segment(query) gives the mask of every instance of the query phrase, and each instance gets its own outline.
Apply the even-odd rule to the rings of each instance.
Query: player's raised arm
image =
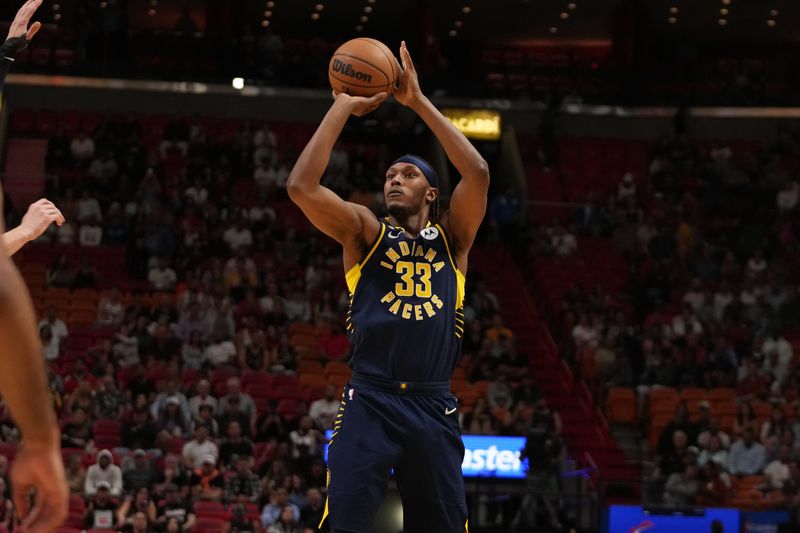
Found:
[[[333,147],[350,115],[360,116],[375,110],[386,97],[386,93],[380,93],[370,98],[350,96],[346,94],[334,95],[335,100],[311,139],[302,152],[288,178],[287,187],[289,196],[302,210],[315,227],[341,243],[345,248],[345,252],[354,251],[353,245],[365,239],[370,242],[379,231],[379,224],[372,213],[365,207],[345,201],[332,191],[319,183],[327,166]]]
[[[461,175],[461,180],[452,193],[449,210],[444,216],[442,223],[453,241],[457,255],[467,252],[471,246],[486,212],[488,187],[490,179],[488,166],[485,160],[463,134],[455,128],[421,92],[413,62],[404,41],[399,48],[403,69],[395,96],[398,101],[414,110],[432,131],[442,145],[449,159]]]
[[[53,203],[46,199],[41,199],[30,205],[19,226],[2,234],[0,238],[5,248],[5,254],[9,255],[13,255],[27,243],[37,238],[48,228],[51,223],[55,223],[60,226],[64,223],[65,219],[61,212]]]
[[[36,329],[34,312],[30,297],[18,271],[9,258],[2,240],[0,240],[0,391],[23,435],[23,444],[16,458],[11,477],[14,500],[18,515],[25,518],[23,525],[26,531],[40,532],[51,531],[62,524],[67,512],[68,494],[60,452],[60,433],[47,386],[43,357]],[[31,488],[37,489],[35,508],[30,509],[28,497]],[[0,232],[3,225],[0,219]]]

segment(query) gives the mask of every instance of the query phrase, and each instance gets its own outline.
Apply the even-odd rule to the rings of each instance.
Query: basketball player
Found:
[[[458,420],[456,398],[450,393],[449,380],[458,360],[463,332],[463,304],[468,254],[486,210],[489,173],[486,162],[462,134],[422,95],[410,54],[403,42],[399,51],[404,69],[394,98],[415,111],[436,136],[462,178],[452,194],[449,211],[438,214],[438,176],[429,163],[414,154],[401,157],[386,170],[384,197],[389,216],[379,221],[368,208],[344,201],[319,183],[332,149],[350,115],[360,116],[375,110],[386,97],[383,93],[367,98],[339,94],[301,155],[288,179],[289,195],[316,227],[342,244],[345,276],[351,299],[346,325],[354,349],[349,363],[354,373],[344,392],[329,449],[329,481],[326,511],[333,533],[369,533],[392,469],[403,500],[405,533],[463,533],[467,528],[467,511],[461,467],[464,452]]]
[[[23,442],[16,454],[11,474],[13,497],[17,515],[22,521],[20,531],[35,533],[49,533],[62,524],[68,512],[68,493],[60,450],[60,433],[47,386],[41,347],[36,330],[34,313],[29,294],[17,270],[9,258],[4,236],[0,241],[0,392],[22,434]],[[15,53],[22,49],[41,26],[38,21],[28,28],[29,21],[43,0],[28,0],[18,12],[10,28],[9,37],[0,48],[0,70],[3,80]],[[35,489],[35,500],[31,508],[31,489]],[[0,216],[0,232],[5,228]],[[0,212],[2,212],[2,194],[0,194]]]

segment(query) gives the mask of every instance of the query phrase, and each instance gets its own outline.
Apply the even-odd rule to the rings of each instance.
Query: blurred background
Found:
[[[326,442],[349,371],[344,319],[348,302],[338,246],[310,226],[285,195],[287,174],[331,102],[326,66],[337,45],[356,36],[376,37],[395,50],[406,39],[425,93],[478,147],[492,169],[489,210],[470,258],[463,357],[453,376],[466,451],[463,464],[472,532],[627,531],[795,531],[798,523],[800,430],[798,415],[800,277],[798,273],[800,126],[798,59],[800,4],[786,0],[427,0],[45,1],[35,18],[45,26],[12,67],[0,109],[5,224],[16,226],[32,201],[46,196],[62,210],[68,223],[50,229],[15,255],[37,308],[53,398],[62,422],[64,457],[73,494],[69,521],[62,530],[314,533],[324,508]],[[373,114],[349,121],[322,180],[340,195],[383,214],[382,175],[392,160],[405,152],[420,152],[439,170],[445,200],[459,178],[436,141],[414,114],[391,99]],[[375,524],[376,533],[402,532],[400,497],[392,487]],[[5,415],[0,423],[0,478],[14,458],[19,433]],[[18,5],[5,1],[0,18],[11,21]],[[9,512],[0,515],[0,527],[10,528]]]

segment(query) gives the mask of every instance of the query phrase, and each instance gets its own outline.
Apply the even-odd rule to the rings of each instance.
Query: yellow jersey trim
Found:
[[[466,280],[464,275],[456,266],[450,249],[447,235],[440,224],[436,224],[435,227],[439,230],[442,235],[446,250],[451,264],[456,274],[457,288],[457,295],[455,307],[456,309],[460,309],[463,305],[463,301],[465,297],[465,288]]]
[[[384,223],[379,221],[380,225],[380,230],[378,235],[369,252],[361,262],[357,263],[350,268],[345,275],[347,285],[351,296],[355,294],[356,288],[361,276],[361,270],[373,255],[382,240],[385,233],[386,227]]]
[[[329,497],[326,497],[325,505],[322,517],[317,529],[322,529],[323,525],[329,514]],[[327,473],[326,487],[329,487],[330,483],[331,474],[328,468]]]

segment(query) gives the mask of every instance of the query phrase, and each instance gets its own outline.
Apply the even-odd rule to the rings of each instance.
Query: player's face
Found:
[[[384,186],[384,194],[386,206],[389,213],[396,217],[401,217],[416,213],[422,210],[425,205],[429,205],[436,197],[437,192],[435,188],[431,187],[423,172],[414,164],[401,162],[391,166],[387,171]]]

